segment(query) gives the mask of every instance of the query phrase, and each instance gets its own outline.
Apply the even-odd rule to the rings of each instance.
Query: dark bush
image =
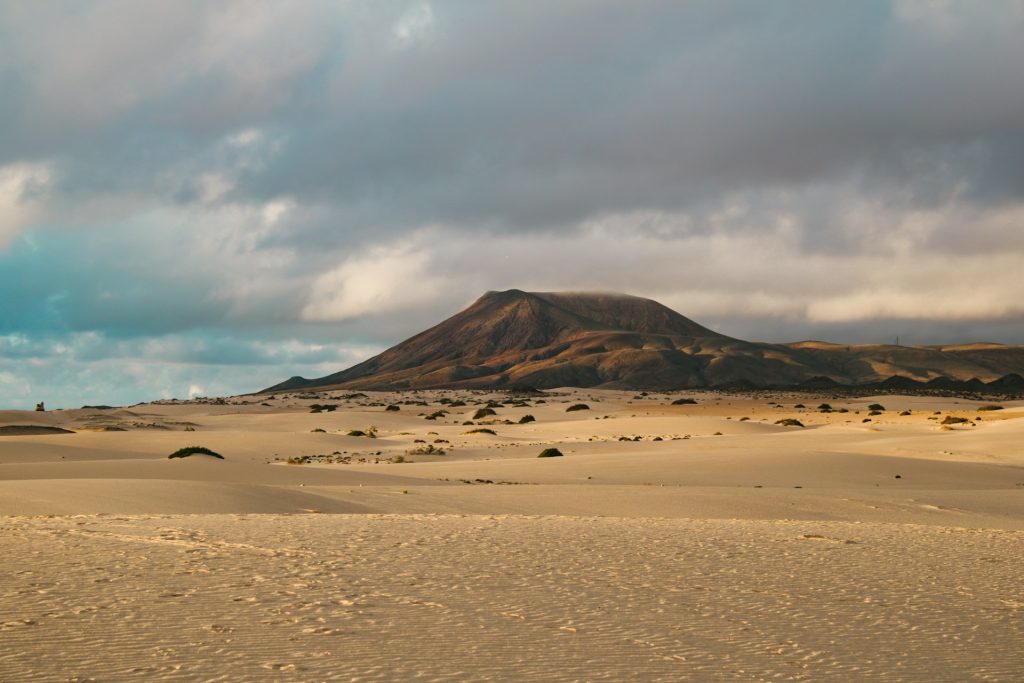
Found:
[[[572,412],[586,410],[590,409],[588,405],[580,403],[581,404],[575,404],[570,406],[566,408],[566,412]]]
[[[199,454],[211,456],[221,460],[225,457],[205,447],[199,446],[189,446],[178,450],[168,456],[169,459],[190,457],[192,455]]]
[[[537,457],[540,458],[561,457],[564,455],[556,448],[545,448]]]

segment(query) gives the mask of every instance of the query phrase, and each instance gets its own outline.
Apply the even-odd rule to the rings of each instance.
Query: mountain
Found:
[[[342,389],[487,388],[526,386],[545,388],[565,386],[663,390],[720,386],[791,386],[820,387],[887,382],[893,390],[904,384],[925,386],[928,381],[990,382],[1004,390],[1019,388],[1019,373],[1024,372],[1024,347],[984,343],[949,346],[910,347],[890,345],[847,346],[816,341],[774,344],[743,341],[715,332],[650,299],[611,293],[534,293],[514,290],[486,293],[466,309],[374,357],[345,370],[317,379],[294,377],[263,391]]]

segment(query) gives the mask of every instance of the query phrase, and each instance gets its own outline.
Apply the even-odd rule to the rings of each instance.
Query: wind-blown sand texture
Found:
[[[291,395],[46,413],[0,412],[0,424],[60,427],[76,433],[0,436],[0,681],[13,680],[804,680],[1022,680],[1024,629],[1024,451],[1024,405],[1007,401],[1000,410],[978,411],[978,400],[888,396],[862,399],[777,395],[750,398],[694,392],[697,405],[668,405],[680,395],[565,390],[463,425],[486,400],[513,400],[504,395],[457,392],[302,398]],[[202,444],[226,457],[167,459],[178,448]],[[436,441],[445,455],[409,454]],[[565,457],[537,459],[547,446],[557,446]],[[332,412],[310,413],[312,403],[338,405]],[[782,418],[799,418],[805,428],[775,425]],[[343,435],[375,426],[376,438]],[[876,401],[887,409],[869,418],[867,406]],[[822,401],[849,412],[819,413]],[[942,427],[949,414],[970,421]],[[464,433],[484,425],[497,435]],[[468,403],[446,409],[440,398]],[[576,402],[591,409],[565,413]]]

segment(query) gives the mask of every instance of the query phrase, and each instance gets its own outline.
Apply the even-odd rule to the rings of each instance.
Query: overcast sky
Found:
[[[926,343],[984,340],[1024,344],[1024,1],[607,1],[405,2],[4,0],[0,13],[0,407],[61,406],[247,392],[299,374],[309,377],[339,370],[448,317],[489,289],[621,291],[654,298],[707,326],[746,339]]]

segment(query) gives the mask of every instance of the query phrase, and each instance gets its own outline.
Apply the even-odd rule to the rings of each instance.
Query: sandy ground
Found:
[[[979,411],[985,401],[898,396],[852,399],[781,394],[757,399],[704,393],[670,395],[567,390],[512,406],[507,395],[462,392],[260,397],[46,412],[0,412],[0,681],[161,679],[203,680],[1024,680],[1024,582],[1024,402]],[[168,454],[190,444],[206,446],[225,456],[168,459]],[[336,404],[334,411],[311,413],[311,404]],[[473,419],[489,399],[496,414]],[[693,396],[697,405],[669,405],[680,396]],[[564,457],[536,458],[553,445]],[[785,418],[799,419],[805,427],[775,424]],[[967,421],[943,426],[950,415]],[[376,436],[348,436],[353,428]],[[577,402],[590,409],[566,413]]]

